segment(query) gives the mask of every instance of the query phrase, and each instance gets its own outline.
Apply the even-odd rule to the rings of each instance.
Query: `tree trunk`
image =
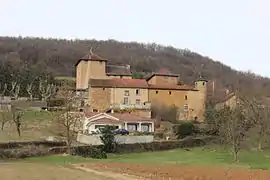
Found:
[[[1,130],[5,129],[4,128],[5,122],[2,122],[1,125]]]
[[[262,148],[263,136],[261,136],[258,141],[257,148],[258,151],[262,151]]]
[[[67,128],[67,152],[70,156],[71,154],[71,141],[69,128]]]
[[[239,160],[239,155],[238,157],[239,153],[239,147],[236,141],[235,143],[234,141],[233,148],[234,162],[238,162]]]
[[[17,129],[18,136],[21,137],[21,131],[19,126],[18,125],[16,129]]]

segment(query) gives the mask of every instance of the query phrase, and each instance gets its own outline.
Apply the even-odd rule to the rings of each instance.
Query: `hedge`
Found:
[[[206,145],[216,141],[217,137],[212,137],[208,136],[210,137],[197,137],[199,138],[188,137],[184,139],[175,141],[156,141],[151,143],[147,143],[127,144],[119,144],[114,147],[113,152],[116,153],[126,153],[141,152],[154,151],[158,151],[174,149],[181,148],[196,147]],[[67,149],[66,147],[54,147],[49,150],[52,154],[58,154],[65,153]],[[81,146],[73,147],[72,149],[80,148],[82,152],[84,148],[86,149],[93,148],[102,149],[102,145],[97,145],[93,146],[85,145],[86,146]]]
[[[7,149],[0,149],[0,159],[17,159],[30,157],[37,156],[41,156],[57,154],[62,154],[67,152],[67,147],[62,145],[66,143],[62,142],[50,142],[36,141],[32,141],[31,144],[28,142],[14,142],[8,144],[13,148]],[[202,137],[198,138],[188,137],[182,140],[174,141],[158,141],[150,143],[124,144],[119,144],[114,147],[113,152],[118,153],[132,153],[137,152],[158,151],[167,150],[179,148],[187,148],[201,146],[216,142],[217,138],[215,137]],[[103,145],[93,146],[86,145],[84,146],[76,146],[72,147],[72,155],[76,155],[84,157],[99,158],[107,158],[106,154],[102,150]],[[1,143],[3,147],[7,148],[7,144]],[[23,143],[24,147],[20,148],[19,145],[22,145]],[[15,148],[17,144],[19,148]],[[49,146],[56,145],[53,147]]]
[[[25,146],[36,146],[53,147],[66,146],[66,142],[64,141],[12,141],[5,143],[0,143],[0,149],[10,149],[21,148]]]

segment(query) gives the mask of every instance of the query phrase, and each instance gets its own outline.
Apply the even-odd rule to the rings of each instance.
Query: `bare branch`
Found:
[[[14,99],[18,99],[20,90],[20,84],[16,84],[18,83],[14,81],[12,82],[11,83],[11,89],[7,89],[14,98]]]
[[[0,91],[0,96],[3,97],[7,89],[7,84],[5,83],[3,88],[1,92]],[[1,88],[1,83],[0,85],[0,90]]]
[[[29,83],[31,84],[27,84],[26,89],[26,90],[28,94],[31,102],[33,99],[33,83]]]

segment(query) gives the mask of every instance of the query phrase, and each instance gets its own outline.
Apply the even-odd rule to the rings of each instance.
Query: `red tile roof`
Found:
[[[148,88],[148,84],[147,84],[146,80],[142,79],[122,79],[116,78],[114,79],[90,79],[89,81],[89,85],[93,87],[111,87],[134,88]]]
[[[94,120],[95,124],[118,124],[123,122],[116,120],[108,118],[102,118],[100,119],[99,119],[95,121]]]
[[[88,53],[77,61],[75,65],[76,67],[80,62],[80,61],[84,60],[85,61],[107,61],[107,59],[103,58],[98,55],[93,53],[94,52],[90,52]]]
[[[184,90],[199,91],[190,86],[186,85],[172,85],[168,84],[164,85],[153,85],[149,84],[148,87],[150,89],[155,89],[159,90],[157,89],[164,90]]]

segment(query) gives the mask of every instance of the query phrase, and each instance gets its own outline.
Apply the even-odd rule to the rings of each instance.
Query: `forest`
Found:
[[[75,64],[78,59],[88,53],[91,47],[93,52],[109,60],[108,63],[118,65],[123,64],[127,64],[131,65],[131,69],[134,74],[146,74],[158,71],[162,68],[166,68],[173,73],[179,74],[181,82],[188,84],[192,84],[194,80],[201,76],[209,80],[209,94],[213,91],[212,81],[215,82],[214,92],[218,93],[225,89],[233,91],[237,88],[248,89],[252,87],[261,94],[269,97],[270,87],[270,79],[255,74],[250,72],[239,72],[226,65],[207,56],[204,56],[185,48],[179,49],[169,46],[165,46],[153,43],[122,42],[114,40],[76,40],[50,39],[27,37],[0,37],[0,68],[1,84],[5,83],[9,83],[14,79],[23,83],[28,83],[34,79],[48,75],[53,76],[75,76]]]

